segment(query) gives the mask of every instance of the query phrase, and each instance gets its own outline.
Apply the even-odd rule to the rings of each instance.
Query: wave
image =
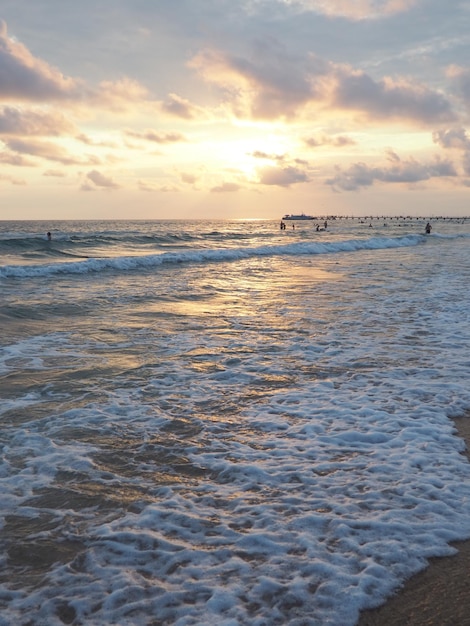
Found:
[[[70,234],[54,233],[51,242],[44,236],[4,236],[0,236],[0,251],[11,252],[21,252],[33,250],[48,251],[53,251],[54,247],[67,245],[71,246],[100,247],[122,245],[154,246],[205,241],[247,240],[251,237],[251,233],[240,231],[225,232],[216,230],[205,231],[205,230],[194,232],[185,231],[145,234],[137,232],[122,232],[116,231],[100,232],[95,234],[87,233],[74,233]],[[272,237],[271,232],[257,233],[257,237]]]
[[[210,249],[170,252],[149,255],[96,258],[89,258],[85,260],[39,265],[7,265],[0,268],[0,278],[16,278],[39,277],[59,275],[86,274],[107,271],[125,272],[146,269],[156,268],[163,265],[177,264],[233,261],[257,257],[267,257],[329,254],[365,250],[375,250],[415,246],[427,242],[426,235],[416,234],[392,238],[375,237],[368,239],[355,239],[331,242],[304,242],[279,245],[239,248]]]

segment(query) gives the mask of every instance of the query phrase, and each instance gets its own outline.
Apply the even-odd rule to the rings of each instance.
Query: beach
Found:
[[[357,626],[468,626],[470,622],[470,592],[468,586],[468,573],[470,569],[470,540],[452,544],[456,551],[454,556],[429,559],[429,564],[424,570],[413,576],[385,603],[376,609],[365,611],[361,614]],[[466,446],[465,454],[469,457],[470,443],[470,414],[454,419],[459,435],[465,440]]]

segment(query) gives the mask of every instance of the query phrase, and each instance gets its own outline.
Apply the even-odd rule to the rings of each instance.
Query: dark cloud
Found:
[[[427,163],[421,163],[412,158],[405,161],[399,161],[388,167],[378,167],[370,166],[364,163],[357,163],[346,169],[338,168],[335,176],[326,181],[334,190],[352,191],[371,186],[376,182],[389,183],[401,183],[412,184],[438,177],[454,177],[458,175],[453,164],[449,161],[436,158],[432,161]]]
[[[453,121],[456,116],[448,99],[441,93],[430,89],[416,82],[398,81],[386,78],[377,81],[362,71],[340,71],[337,76],[337,81],[333,94],[333,104],[341,108],[362,111],[377,119],[409,119],[421,122],[431,123]]]
[[[455,90],[458,95],[463,99],[466,106],[470,108],[470,69],[466,67],[452,66],[449,70],[449,74],[452,86]]]
[[[26,110],[22,108],[10,106],[0,107],[0,135],[57,136],[76,132],[74,125],[70,122],[58,111]]]
[[[7,27],[5,21],[0,21],[0,100],[22,102],[51,103],[66,102],[70,105],[97,106],[117,112],[124,112],[137,102],[144,102],[148,95],[148,90],[136,80],[126,77],[122,77],[114,81],[106,80],[101,82],[96,89],[88,86],[81,80],[65,77],[60,70],[37,58],[22,44],[8,36]]]
[[[39,102],[55,100],[60,100],[71,97],[77,93],[77,83],[72,79],[64,77],[58,69],[52,67],[45,62],[34,57],[24,45],[8,37],[6,22],[0,21],[0,98],[6,100],[35,101]]]
[[[464,127],[457,127],[456,128],[446,129],[441,129],[433,132],[433,141],[445,149],[449,150],[449,149],[458,151],[462,154],[461,159],[461,166],[465,175],[470,176],[470,137]]]
[[[466,176],[470,176],[470,150],[469,150],[464,153],[464,155],[462,161],[462,165]]]
[[[444,148],[450,148],[467,150],[470,149],[470,139],[465,128],[459,127],[460,128],[445,129],[441,129],[433,132],[433,141],[437,144]]]

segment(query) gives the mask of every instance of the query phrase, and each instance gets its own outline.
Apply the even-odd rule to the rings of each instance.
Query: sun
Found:
[[[288,138],[274,132],[269,133],[264,129],[253,129],[249,132],[245,131],[234,136],[222,137],[217,140],[212,147],[216,156],[216,162],[226,169],[237,171],[248,178],[254,178],[259,167],[282,163],[292,151],[292,145]]]

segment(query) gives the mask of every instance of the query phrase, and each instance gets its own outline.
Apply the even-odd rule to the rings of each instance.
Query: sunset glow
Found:
[[[410,0],[348,3],[311,0],[274,0],[270,2],[158,2],[139,7],[118,1],[109,12],[89,0],[73,8],[41,0],[28,12],[20,3],[8,3],[0,15],[0,219],[107,218],[277,217],[288,199],[291,210],[306,211],[321,205],[325,213],[368,214],[379,203],[387,213],[467,215],[470,180],[469,90],[470,70],[467,59],[469,15],[463,6],[453,1],[444,12],[439,1]]]

